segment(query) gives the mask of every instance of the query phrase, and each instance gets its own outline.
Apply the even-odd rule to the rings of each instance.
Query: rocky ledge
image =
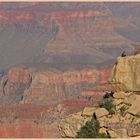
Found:
[[[111,76],[109,80],[112,85],[114,85],[114,86],[118,92],[119,91],[121,90],[124,91],[138,91],[139,93],[140,89],[140,73],[139,75],[140,71],[140,54],[138,54],[136,55],[124,57],[118,57],[116,65],[114,65]]]
[[[93,114],[96,115],[97,119],[100,123],[100,127],[99,131],[102,133],[110,134],[108,135],[112,138],[125,138],[132,137],[139,138],[140,136],[140,110],[139,106],[140,98],[140,91],[139,87],[140,83],[138,79],[139,79],[140,54],[138,54],[134,56],[123,57],[119,57],[112,71],[111,77],[109,81],[113,85],[114,85],[116,91],[111,94],[106,94],[101,101],[96,106],[92,107],[85,107],[83,111],[73,114],[70,115],[65,118],[62,119],[59,126],[61,137],[65,137],[74,138],[81,127],[85,125],[86,122],[91,120],[93,118]]]

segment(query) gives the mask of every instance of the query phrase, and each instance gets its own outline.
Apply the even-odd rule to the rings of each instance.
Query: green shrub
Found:
[[[111,97],[107,98],[105,98],[101,100],[98,104],[99,107],[104,108],[109,111],[110,116],[111,115],[115,113],[114,109],[115,107],[115,105],[113,103],[113,98]]]
[[[99,133],[99,137],[97,138],[112,138],[108,135],[110,134],[103,133]]]
[[[113,109],[112,108],[109,112],[109,115],[111,115],[115,114],[115,110]]]
[[[93,117],[91,121],[87,121],[85,125],[81,127],[80,131],[78,132],[77,133],[76,138],[109,138],[111,137],[107,134],[103,133],[99,133],[100,125],[98,120],[94,118]]]
[[[122,106],[120,109],[120,113],[123,117],[124,115],[124,114],[127,109],[125,106]]]

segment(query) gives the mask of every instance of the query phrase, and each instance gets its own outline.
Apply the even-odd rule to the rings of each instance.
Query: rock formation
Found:
[[[32,83],[30,87],[24,92],[23,103],[39,103],[39,102],[43,104],[43,102],[48,104],[49,103],[57,102],[67,99],[73,98],[80,94],[81,91],[86,90],[91,87],[89,86],[91,85],[95,85],[98,77],[98,72],[94,71],[85,71],[87,70],[79,72],[79,71],[61,73],[59,72],[51,72],[47,71],[41,72],[35,72],[32,76]]]
[[[140,65],[139,60],[140,60],[140,56],[139,54],[137,55],[125,57],[119,57],[117,61],[117,63],[113,68],[112,75],[110,79],[110,83],[112,83],[115,87],[116,85],[116,89],[124,91],[140,91],[140,87],[139,74],[139,69]]]
[[[77,98],[82,99],[87,98],[88,101],[92,101],[92,96],[94,101],[96,101],[96,96],[97,98],[102,95],[102,91],[107,89],[106,88],[107,80],[108,79],[110,70],[101,70],[101,72],[95,69],[96,70],[88,69],[84,69],[79,71],[75,70],[71,70],[62,72],[63,71],[47,70],[35,70],[31,68],[13,67],[6,73],[1,77],[1,84],[0,92],[1,98],[0,103],[3,104],[21,103],[23,104],[27,103],[40,104],[49,104],[58,103],[62,101]],[[101,86],[97,87],[99,86],[97,85],[103,85]]]
[[[118,58],[117,64],[114,66],[111,77],[111,84],[115,85],[115,90],[116,90],[113,95],[113,97],[105,97],[101,100],[104,101],[110,98],[113,105],[112,108],[115,111],[111,112],[109,111],[111,110],[107,110],[106,106],[100,108],[100,104],[95,106],[96,107],[88,107],[84,108],[84,110],[75,114],[69,116],[61,120],[61,122],[59,126],[60,132],[62,137],[69,137],[73,138],[77,135],[76,134],[80,129],[80,127],[84,125],[86,121],[88,121],[92,119],[94,112],[100,124],[100,132],[104,132],[109,134],[112,138],[123,138],[134,137],[136,138],[140,136],[140,128],[139,130],[140,122],[140,110],[139,106],[140,98],[138,84],[139,84],[137,78],[140,74],[139,74],[138,70],[140,59],[140,55],[135,55],[137,56],[131,56]]]

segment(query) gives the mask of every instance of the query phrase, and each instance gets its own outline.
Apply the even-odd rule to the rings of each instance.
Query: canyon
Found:
[[[125,50],[127,55],[133,54],[134,50],[139,48],[139,28],[140,18],[137,12],[139,11],[140,5],[133,3],[119,3],[115,5],[114,3],[97,3],[77,2],[71,3],[67,2],[59,3],[55,2],[43,3],[39,2],[23,3],[16,2],[12,3],[0,3],[0,115],[0,137],[5,138],[11,137],[16,138],[24,137],[25,138],[57,138],[61,137],[58,126],[62,118],[64,118],[69,115],[83,110],[87,106],[93,106],[98,102],[107,91],[114,91],[114,87],[108,83],[109,78],[111,74],[112,68],[116,62],[116,58]],[[115,6],[122,11],[121,15],[119,10],[114,11]],[[131,12],[133,8],[135,12]]]

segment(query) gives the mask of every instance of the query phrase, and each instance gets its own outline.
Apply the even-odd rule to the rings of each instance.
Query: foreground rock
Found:
[[[75,137],[76,134],[80,129],[86,122],[91,120],[94,112],[97,116],[98,117],[102,117],[106,115],[108,115],[108,111],[106,109],[102,108],[89,107],[85,107],[83,111],[84,112],[80,112],[70,115],[67,117],[61,120],[59,127],[60,133],[62,137],[67,137],[71,138]],[[99,130],[101,131],[104,129]]]
[[[59,130],[60,128],[60,133],[62,137],[64,137],[73,138],[76,134],[76,132],[80,130],[81,126],[85,124],[85,122],[84,117],[81,116],[81,112],[77,112],[79,113],[73,114],[69,116],[64,119],[61,120]],[[88,119],[89,120],[92,118]]]
[[[117,59],[117,63],[113,68],[112,74],[110,79],[110,83],[114,85],[116,89],[116,90],[127,91],[140,91],[140,73],[139,75],[140,71],[140,54],[136,54],[138,55],[125,57],[120,57]]]
[[[119,99],[124,99],[126,97],[125,92],[115,92],[113,96],[114,98]]]
[[[104,108],[99,108],[95,110],[95,113],[97,117],[98,118],[108,115],[110,113]]]
[[[90,121],[93,116],[94,112],[100,124],[100,131],[102,132],[106,130],[103,128],[107,128],[106,131],[106,132],[110,134],[111,138],[124,138],[138,136],[140,135],[140,128],[139,130],[140,123],[140,119],[139,115],[140,115],[139,105],[138,103],[140,102],[139,97],[140,99],[140,95],[136,95],[134,92],[131,96],[138,96],[135,102],[132,102],[131,105],[128,105],[124,103],[124,100],[121,100],[120,104],[114,104],[114,100],[118,100],[119,101],[121,99],[117,99],[113,98],[113,103],[115,106],[114,114],[110,115],[108,111],[104,108],[94,107],[85,107],[83,111],[75,114],[70,115],[67,117],[61,120],[61,122],[59,126],[61,137],[67,137],[74,138],[81,127],[82,126],[87,122],[85,121]]]
[[[132,104],[128,111],[130,113],[134,115],[140,116],[140,106],[139,108],[140,102],[140,96],[139,94]]]
[[[94,107],[85,107],[81,115],[84,117],[91,117],[95,111],[97,109]]]
[[[140,55],[138,54],[139,55],[119,58],[117,64],[114,66],[110,81],[114,86],[116,91],[113,95],[113,97],[107,97],[104,99],[102,99],[104,104],[105,101],[107,101],[106,98],[111,98],[110,103],[108,102],[102,107],[101,108],[97,106],[95,107],[86,107],[83,111],[82,113],[74,114],[80,123],[80,125],[79,125],[74,117],[70,116],[66,119],[63,119],[60,124],[60,131],[62,135],[60,136],[65,137],[69,137],[73,138],[77,135],[75,134],[81,129],[78,127],[74,128],[76,127],[74,126],[83,126],[87,120],[91,120],[93,116],[93,114],[96,115],[98,122],[99,120],[100,126],[100,132],[108,133],[109,134],[111,138],[126,138],[133,137],[138,138],[140,135],[140,109],[139,105],[140,101],[140,77],[140,69],[139,71],[140,65]],[[66,125],[70,129],[64,129]],[[113,105],[109,104],[112,103]],[[104,109],[107,108],[108,110]],[[66,120],[68,119],[69,121]]]

